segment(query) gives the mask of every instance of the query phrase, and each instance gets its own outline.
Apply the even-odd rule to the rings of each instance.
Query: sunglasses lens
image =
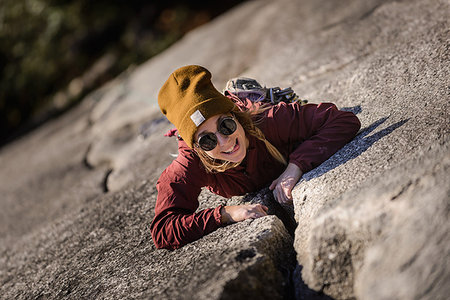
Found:
[[[235,121],[231,118],[225,118],[220,122],[218,130],[221,134],[225,135],[229,135],[233,134],[236,130],[237,129],[237,125]]]
[[[201,137],[198,142],[201,148],[206,151],[210,151],[214,149],[217,145],[217,139],[216,135],[212,133],[207,133],[209,134],[206,134]]]

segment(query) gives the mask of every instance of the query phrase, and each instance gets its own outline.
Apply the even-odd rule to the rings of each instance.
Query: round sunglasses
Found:
[[[237,124],[233,117],[228,116],[223,118],[222,118],[218,124],[216,133],[207,133],[203,134],[199,137],[198,142],[199,147],[205,151],[211,151],[216,147],[218,142],[216,134],[217,132],[225,136],[229,136],[235,132],[237,128]]]

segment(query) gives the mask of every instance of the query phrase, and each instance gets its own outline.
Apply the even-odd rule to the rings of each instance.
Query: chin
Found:
[[[245,155],[241,155],[237,156],[235,158],[231,158],[229,161],[234,163],[238,163],[242,162],[245,157]]]

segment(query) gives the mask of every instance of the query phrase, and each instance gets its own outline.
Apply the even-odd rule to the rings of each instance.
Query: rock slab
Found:
[[[449,117],[450,5],[448,1],[332,0],[278,1],[259,0],[247,2],[187,35],[171,48],[137,68],[130,70],[86,97],[77,108],[0,150],[0,298],[13,299],[145,298],[162,299],[250,299],[254,298],[341,299],[446,299],[449,292],[448,153],[450,130]],[[156,99],[159,88],[173,70],[186,64],[200,64],[211,70],[216,87],[220,90],[228,78],[240,75],[254,77],[267,86],[292,87],[300,97],[313,102],[335,102],[340,108],[356,112],[362,123],[362,130],[355,139],[319,167],[305,174],[294,190],[294,207],[283,207],[275,204],[268,189],[242,197],[224,199],[204,192],[201,196],[201,208],[255,201],[268,205],[272,216],[228,226],[176,251],[156,250],[152,243],[149,230],[156,198],[155,182],[176,153],[176,141],[161,137],[171,126],[160,114]]]

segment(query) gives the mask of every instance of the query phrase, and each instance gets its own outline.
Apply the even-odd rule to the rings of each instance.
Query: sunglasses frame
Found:
[[[196,147],[200,148],[205,151],[210,151],[214,150],[217,146],[218,142],[217,137],[217,133],[219,133],[224,136],[228,136],[231,135],[236,132],[236,131],[238,127],[237,121],[234,116],[234,115],[230,116],[226,116],[222,118],[221,119],[217,126],[217,130],[215,133],[209,132],[205,134],[204,134],[198,139],[196,143]],[[232,120],[234,123],[234,130],[228,134],[226,133],[221,132],[223,122],[227,120]],[[210,140],[214,142],[214,147],[210,148],[211,147],[202,146],[201,140],[206,137],[209,137]]]

